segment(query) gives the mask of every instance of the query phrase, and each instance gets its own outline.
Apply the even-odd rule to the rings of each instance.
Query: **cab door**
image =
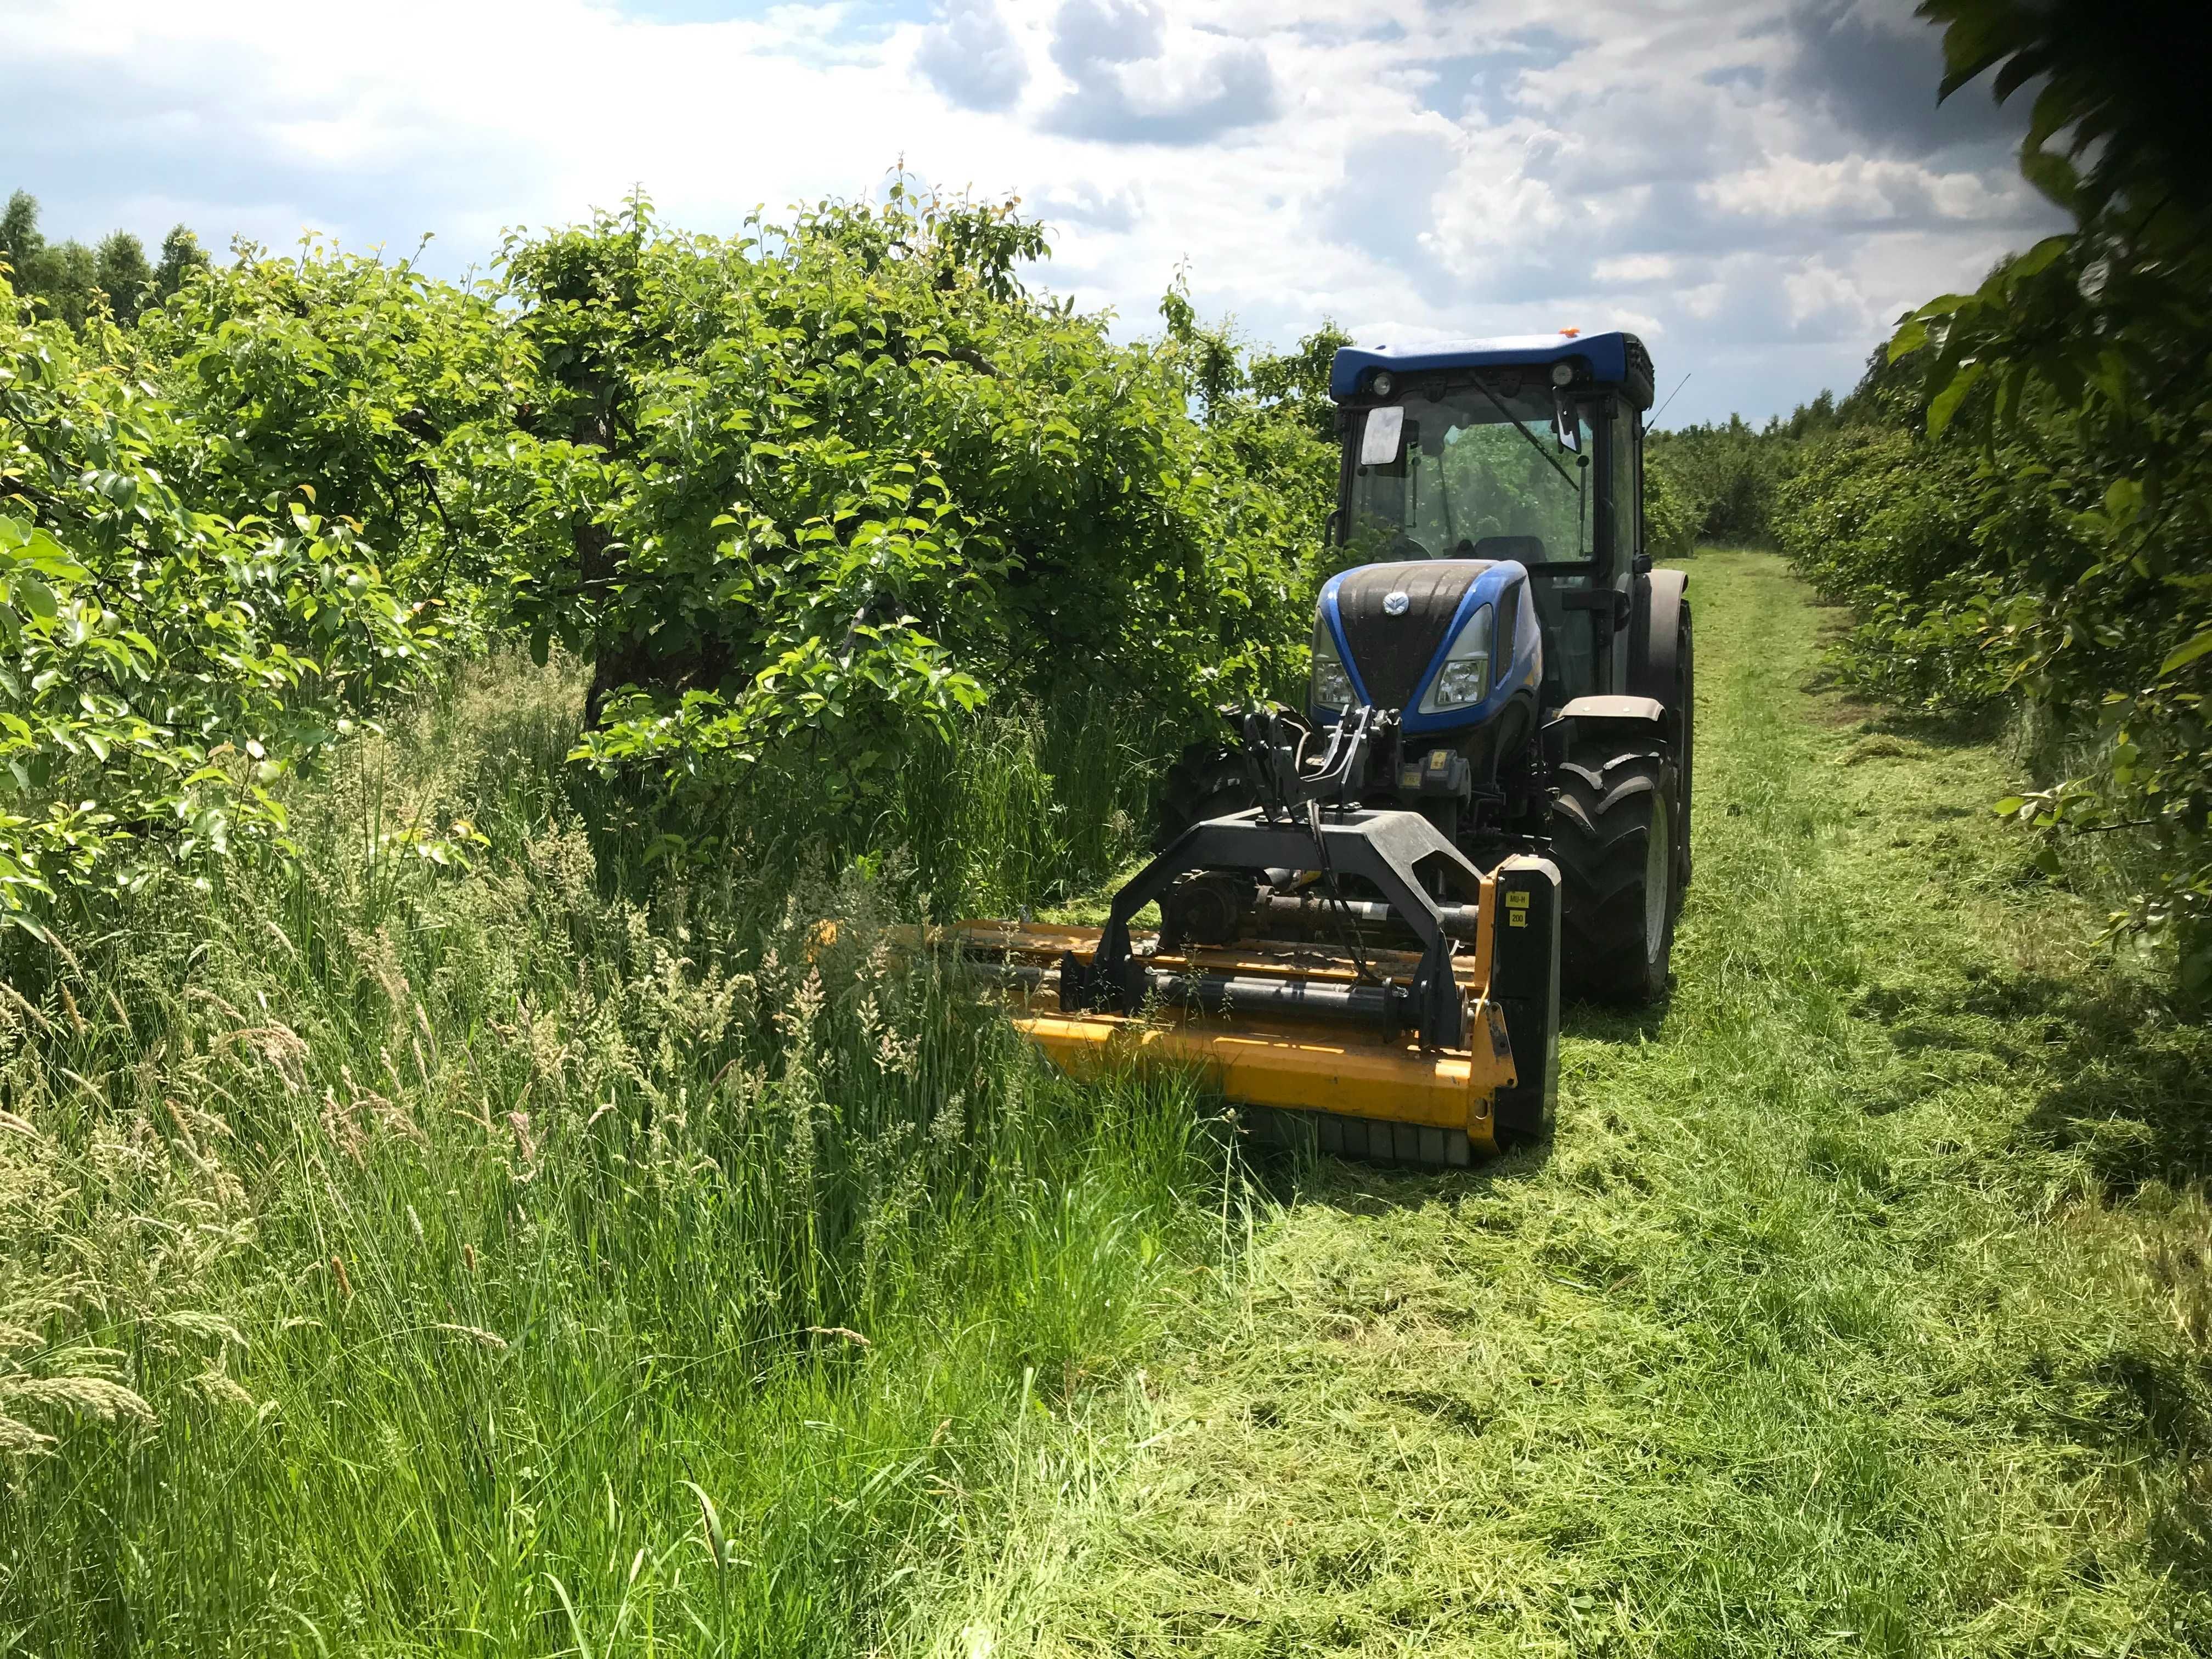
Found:
[[[1613,393],[1603,392],[1577,398],[1583,447],[1577,458],[1589,481],[1593,516],[1592,558],[1580,562],[1551,562],[1531,568],[1531,587],[1545,633],[1545,669],[1542,702],[1547,711],[1581,696],[1618,693],[1626,690],[1627,662],[1626,622],[1631,610],[1635,557],[1641,548],[1638,416]]]

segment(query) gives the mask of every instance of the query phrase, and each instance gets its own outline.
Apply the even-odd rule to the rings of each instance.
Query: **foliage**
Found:
[[[1651,434],[1647,442],[1647,475],[1662,477],[1663,492],[1689,516],[1692,538],[1738,545],[1761,545],[1771,538],[1770,516],[1773,496],[1784,461],[1784,447],[1773,433],[1763,433],[1736,415],[1725,424],[1705,424]]]
[[[312,758],[384,689],[410,676],[436,638],[434,607],[401,605],[355,522],[316,512],[311,489],[277,503],[274,513],[204,511],[173,483],[216,438],[169,398],[86,352],[61,325],[23,322],[12,292],[0,282],[0,922],[44,932],[44,908],[62,884],[143,883],[167,854],[223,853],[236,837],[282,837],[285,814],[269,786]]]
[[[2076,228],[2000,263],[1973,294],[1942,295],[1905,320],[1888,348],[1887,410],[1898,414],[1900,383],[1915,380],[1902,420],[1917,432],[1841,454],[1796,495],[1789,545],[1829,591],[1857,599],[1874,617],[1846,659],[1867,684],[1908,682],[1929,706],[1972,705],[2008,688],[2054,733],[2037,787],[2007,799],[2004,809],[2043,830],[2139,832],[2151,873],[2125,919],[2165,931],[2176,945],[2185,991],[2212,992],[2212,743],[2204,708],[2212,684],[2212,204],[2196,158],[2194,65],[2205,60],[2206,17],[2176,14],[2171,32],[2112,28],[2107,9],[2075,1],[1929,0],[1922,13],[1945,26],[1946,96],[1989,74],[2000,100],[2040,80],[2021,160],[2024,175],[2074,216]]]
[[[732,817],[732,793],[773,772],[857,811],[884,797],[902,755],[931,752],[987,700],[1046,706],[1093,690],[1179,716],[1278,679],[1297,637],[1298,555],[1313,532],[1266,483],[1267,447],[1188,418],[1185,360],[1174,347],[1116,346],[1097,319],[1025,291],[1016,266],[1043,252],[1042,231],[1012,208],[911,195],[896,184],[883,204],[823,204],[783,230],[755,222],[735,241],[662,234],[642,204],[571,233],[509,246],[507,277],[545,380],[546,403],[513,446],[506,475],[511,614],[545,649],[556,641],[595,659],[592,707],[605,716],[581,752],[601,769],[657,776],[709,823]]]
[[[1325,540],[1325,531],[1337,503],[1339,443],[1336,407],[1328,388],[1335,349],[1352,342],[1333,321],[1326,320],[1286,354],[1253,353],[1243,361],[1242,392],[1207,403],[1206,446],[1225,473],[1240,479],[1242,520],[1259,530],[1273,553],[1272,574],[1278,585],[1255,605],[1248,621],[1261,653],[1258,680],[1276,696],[1295,696],[1306,665],[1297,646],[1307,638],[1313,596],[1342,554]],[[1163,349],[1172,353],[1180,343],[1172,331]]]
[[[1683,486],[1671,470],[1647,454],[1644,495],[1645,547],[1658,559],[1680,559],[1692,552],[1700,526]]]
[[[216,270],[179,231],[153,282],[167,300],[125,330],[94,310],[35,349],[59,399],[15,396],[10,437],[57,480],[41,494],[10,485],[21,557],[48,562],[47,587],[106,583],[103,612],[162,653],[112,667],[146,694],[191,656],[118,607],[114,571],[147,552],[312,520],[268,572],[295,612],[325,568],[360,578],[343,611],[378,610],[398,630],[368,655],[409,661],[426,626],[473,650],[510,636],[578,654],[593,668],[578,758],[620,787],[598,793],[601,829],[635,828],[659,854],[702,853],[753,836],[760,799],[811,804],[790,835],[861,853],[921,799],[906,772],[955,776],[991,721],[1044,721],[1046,747],[1078,752],[1089,726],[1169,747],[1212,705],[1296,680],[1334,471],[1324,385],[1334,329],[1253,362],[1170,299],[1162,341],[1120,346],[1097,318],[1026,289],[1021,271],[1047,253],[1043,228],[1003,204],[918,194],[902,177],[878,204],[823,204],[783,229],[755,222],[730,240],[665,233],[642,200],[577,228],[510,240],[497,281],[467,291],[424,277],[413,261],[349,256],[312,240],[283,259],[248,246]],[[364,712],[383,685],[343,626],[326,639],[275,631],[289,658],[246,650],[263,690],[257,713],[185,704],[96,740],[151,766],[177,760],[197,801],[218,785],[198,754],[254,741],[258,769],[302,759],[277,731],[326,732],[331,711]],[[104,779],[46,830],[21,881],[32,896],[88,872],[118,836],[144,843],[164,813],[202,811]],[[64,499],[92,465],[134,477],[153,503],[129,535],[86,545]],[[129,458],[92,456],[70,400],[128,416]],[[241,773],[219,805],[222,834],[168,838],[185,854],[223,845],[258,779]],[[43,703],[22,742],[90,754]],[[43,259],[33,202],[11,208],[10,244]],[[1105,825],[1057,841],[1103,856],[1121,831]],[[58,699],[74,672],[42,659],[27,672]],[[192,753],[169,754],[173,717],[195,724]],[[41,764],[33,794],[81,775]],[[42,619],[24,648],[61,649]],[[231,577],[198,581],[219,611]]]
[[[1652,534],[1683,538],[1682,547],[1699,540],[1747,546],[1772,546],[1780,532],[1775,518],[1781,491],[1796,477],[1807,455],[1832,436],[1906,419],[1912,398],[1898,384],[1907,377],[1889,366],[1885,352],[1876,349],[1858,384],[1840,400],[1829,390],[1756,428],[1738,415],[1727,421],[1653,432],[1648,440],[1646,500],[1662,502]],[[1677,514],[1686,519],[1687,531],[1676,529]]]
[[[1855,604],[1860,618],[1838,650],[1850,684],[1898,707],[1923,711],[1978,711],[1996,702],[2007,691],[2006,662],[1990,647],[1987,632],[1990,582],[1982,574],[1981,545],[2005,546],[2014,526],[2000,513],[1996,481],[1979,477],[1970,459],[1932,447],[1909,430],[1864,426],[1811,448],[1796,474],[1778,492],[1774,523],[1778,546],[1825,597]]]
[[[1338,440],[1337,409],[1329,390],[1335,352],[1356,342],[1332,319],[1325,319],[1318,329],[1299,338],[1293,350],[1280,354],[1261,353],[1251,356],[1246,367],[1246,381],[1255,401],[1261,408],[1294,421],[1327,447],[1332,460]]]
[[[304,484],[324,514],[355,522],[371,544],[387,550],[387,576],[410,599],[473,614],[479,589],[507,579],[506,554],[483,518],[482,476],[511,439],[518,404],[528,397],[533,365],[499,314],[492,291],[467,291],[426,277],[411,261],[349,254],[311,240],[290,259],[243,245],[232,264],[201,272],[124,343],[132,360],[153,373],[205,438],[173,455],[171,478],[194,499],[268,514]]]

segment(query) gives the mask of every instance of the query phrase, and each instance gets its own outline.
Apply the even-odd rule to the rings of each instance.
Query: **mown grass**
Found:
[[[977,1603],[1001,1650],[1060,1654],[2191,1654],[2212,1647],[2211,1042],[2161,1012],[2155,975],[2095,945],[2102,912],[2044,878],[1986,808],[2005,788],[2005,757],[1974,736],[1911,734],[1816,691],[1820,614],[1772,557],[1709,553],[1693,566],[1702,675],[1697,873],[1668,1007],[1641,1018],[1576,1013],[1564,1051],[1562,1123],[1554,1142],[1464,1176],[1406,1176],[1331,1164],[1278,1170],[1276,1195],[1229,1286],[1146,1359],[1146,1375],[1096,1408],[1052,1502],[1035,1505],[1005,1579]]]
[[[874,879],[807,878],[786,844],[635,902],[619,896],[623,842],[581,829],[562,759],[578,720],[575,677],[498,663],[425,703],[292,802],[303,858],[131,905],[59,963],[25,951],[0,1006],[0,1650],[32,1655],[839,1653],[930,1639],[930,1611],[970,1537],[988,1537],[1006,1474],[1060,1403],[1144,1342],[1189,1266],[1218,1253],[1224,1146],[1184,1088],[1066,1085],[886,931],[921,903],[914,870],[879,857]],[[921,791],[948,798],[932,851],[944,879],[1019,890],[1044,863],[1081,864],[1077,831],[997,820],[1040,805],[1034,732],[1000,731]],[[1115,857],[1110,790],[1079,832]]]

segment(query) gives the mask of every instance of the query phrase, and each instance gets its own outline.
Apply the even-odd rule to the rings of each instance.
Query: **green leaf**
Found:
[[[1911,320],[1923,320],[1951,316],[1969,302],[1971,296],[1957,294],[1945,294],[1924,303],[1911,314]]]
[[[2069,251],[2074,245],[2075,236],[2070,233],[2052,235],[2041,240],[2020,256],[2008,267],[2005,274],[2016,280],[2023,280],[2040,273],[2054,261]]]
[[[2160,666],[2159,678],[2163,679],[2190,663],[2212,653],[2212,629],[2208,629],[2168,654]]]
[[[1984,362],[1977,361],[1963,365],[1930,399],[1927,418],[1929,437],[1939,437],[1950,423],[1964,399],[1988,367]]]

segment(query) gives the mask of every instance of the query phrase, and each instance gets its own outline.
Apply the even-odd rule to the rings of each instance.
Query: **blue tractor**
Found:
[[[1620,1004],[1647,1001],[1664,993],[1674,919],[1691,873],[1688,828],[1693,717],[1691,613],[1681,572],[1655,571],[1643,539],[1644,417],[1654,398],[1651,359],[1632,333],[1559,335],[1337,352],[1330,380],[1342,443],[1331,541],[1347,567],[1326,582],[1317,605],[1304,726],[1328,733],[1366,711],[1370,743],[1360,803],[1418,811],[1481,869],[1518,850],[1548,857],[1560,876],[1561,988],[1570,994]],[[1266,792],[1243,747],[1196,745],[1171,772],[1159,804],[1160,848],[1192,823],[1259,804]],[[1171,929],[1219,936],[1232,920],[1200,883],[1165,904]]]
[[[1364,1158],[1456,1166],[1549,1128],[1555,1111],[1560,994],[1632,1004],[1662,995],[1680,897],[1687,882],[1692,715],[1691,617],[1680,573],[1654,571],[1642,538],[1643,417],[1653,401],[1652,365],[1634,336],[1613,332],[1338,353],[1331,377],[1343,447],[1331,541],[1342,568],[1321,591],[1305,707],[1243,710],[1237,742],[1194,745],[1171,769],[1159,802],[1155,859],[1115,894],[1103,927],[975,921],[957,929],[961,949],[1007,988],[1018,1025],[1068,1071],[1158,1061],[1200,1068],[1255,1130]]]

